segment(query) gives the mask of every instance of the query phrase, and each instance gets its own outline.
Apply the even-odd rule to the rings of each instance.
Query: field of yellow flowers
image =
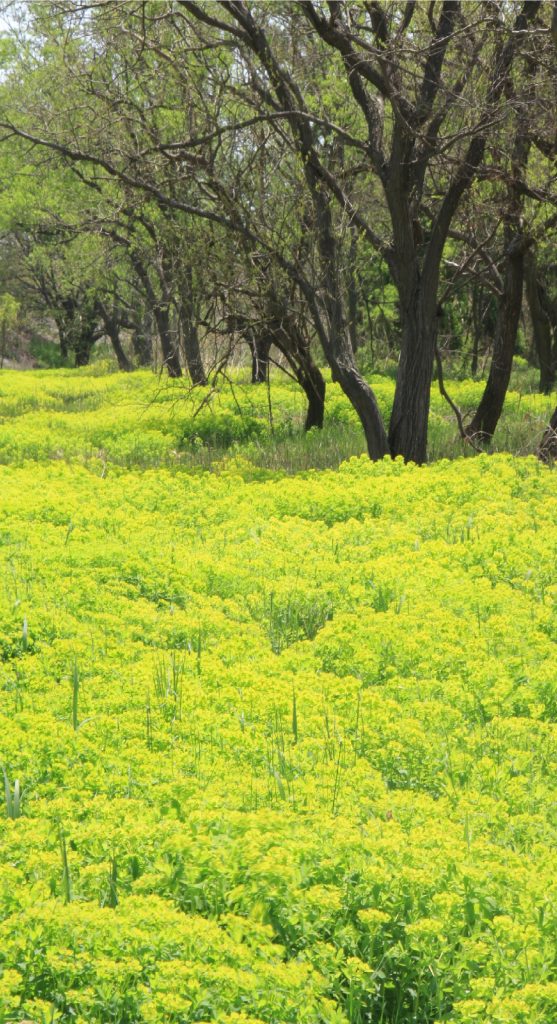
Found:
[[[495,455],[415,467],[354,457],[335,470],[288,475],[256,466],[245,454],[265,429],[266,389],[250,413],[230,398],[222,409],[195,412],[146,374],[125,378],[53,372],[0,375],[0,765],[5,783],[0,810],[0,1021],[75,1024],[541,1024],[557,1020],[557,647],[557,475],[534,459]],[[233,453],[207,470],[182,464],[179,452],[207,445],[210,432],[225,432]],[[302,411],[294,391],[277,396],[276,429]]]

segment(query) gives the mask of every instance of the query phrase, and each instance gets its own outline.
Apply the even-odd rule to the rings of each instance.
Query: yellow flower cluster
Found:
[[[15,407],[19,449],[0,469],[0,761],[8,785],[0,812],[0,1023],[24,1020],[81,1024],[295,1024],[542,1024],[557,1017],[557,882],[555,876],[557,761],[557,582],[557,476],[535,460],[498,455],[418,467],[356,458],[331,471],[294,476],[261,475],[239,458],[208,474],[163,467],[139,470],[82,458],[85,408],[72,410],[66,395],[74,393],[93,406],[100,433],[116,422],[111,377],[38,377],[54,405],[66,394],[51,423],[61,449],[74,437],[74,459],[19,461],[34,431],[32,375],[21,375],[20,398],[0,397],[1,443]]]

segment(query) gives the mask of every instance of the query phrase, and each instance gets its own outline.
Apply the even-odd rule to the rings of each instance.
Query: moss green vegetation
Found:
[[[536,460],[497,454],[418,467],[354,457],[337,469],[293,475],[268,468],[273,450],[264,389],[242,390],[242,417],[228,398],[197,416],[166,387],[156,396],[148,375],[124,377],[56,373],[0,376],[0,761],[6,784],[0,819],[0,1021],[137,1024],[286,1024],[542,1024],[557,1018],[557,884],[555,880],[557,757],[555,654],[557,635],[557,476]],[[275,437],[286,438],[302,413],[297,394],[285,388],[275,395]],[[351,429],[344,405],[333,396],[331,416]],[[525,398],[537,417],[543,399]],[[211,456],[212,473],[198,468]]]

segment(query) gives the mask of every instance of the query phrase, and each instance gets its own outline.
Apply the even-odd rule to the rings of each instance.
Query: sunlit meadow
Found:
[[[299,438],[303,404],[292,386],[234,386],[201,400],[144,372],[127,377],[92,372],[0,373],[0,764],[4,774],[0,822],[0,1020],[89,1024],[435,1024],[542,1024],[557,1019],[557,677],[557,475],[534,458],[497,454],[438,461],[424,468],[367,461],[351,412],[331,387],[327,431]],[[435,397],[431,432],[439,454],[458,453],[455,426]],[[515,403],[533,438],[542,429],[548,398],[509,398],[508,431]],[[473,405],[480,384],[454,384],[458,402]],[[379,401],[388,407],[392,382],[377,380]]]

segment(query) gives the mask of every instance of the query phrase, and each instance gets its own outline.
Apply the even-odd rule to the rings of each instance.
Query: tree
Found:
[[[528,185],[526,163],[541,107],[528,68],[535,46],[546,54],[551,10],[540,2],[399,2],[288,2],[274,6],[236,0],[150,4],[136,2],[94,6],[68,0],[33,9],[4,104],[2,121],[8,142],[16,135],[88,177],[102,194],[108,180],[121,209],[105,230],[123,246],[157,323],[165,363],[171,373],[180,373],[179,336],[194,380],[204,378],[198,334],[222,270],[219,239],[226,234],[282,275],[303,313],[304,347],[295,330],[273,330],[292,360],[317,340],[332,371],[360,417],[371,458],[389,453],[422,463],[426,459],[429,398],[445,282],[444,257],[448,246],[458,246],[458,216],[477,182],[497,181],[507,200],[504,284],[497,335],[492,379],[475,428],[490,436],[502,407],[514,342],[523,258],[516,238]],[[400,354],[393,407],[387,432],[373,392],[358,366],[358,285],[371,275],[351,273],[350,267],[364,246],[388,273],[397,293]],[[211,285],[198,269],[205,233]],[[269,295],[259,281],[256,308],[268,309]],[[121,222],[132,219],[134,228],[123,232]]]

